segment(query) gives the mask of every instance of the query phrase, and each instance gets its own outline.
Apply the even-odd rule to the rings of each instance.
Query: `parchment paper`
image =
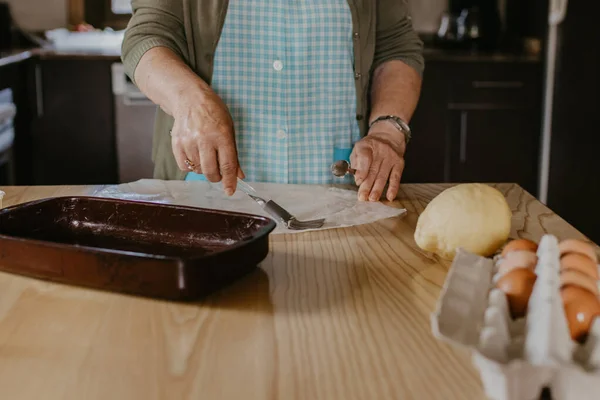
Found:
[[[271,198],[299,219],[327,218],[325,224],[320,230],[359,225],[374,222],[378,220],[398,216],[406,212],[406,210],[385,205],[380,202],[358,202],[356,191],[332,186],[310,185],[290,185],[248,182],[253,186],[261,197]],[[94,195],[100,197],[180,205],[239,212],[272,217],[253,200],[239,190],[230,198],[224,194],[221,184],[199,181],[168,181],[145,179],[140,181],[107,187]],[[273,234],[300,232],[289,230],[277,221],[278,225]]]

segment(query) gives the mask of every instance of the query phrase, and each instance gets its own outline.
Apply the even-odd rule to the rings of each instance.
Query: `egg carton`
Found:
[[[538,400],[545,388],[550,389],[552,400],[572,400],[600,399],[600,318],[596,319],[585,343],[581,345],[571,339],[561,298],[559,273],[560,263],[558,240],[552,235],[544,235],[538,246],[538,263],[535,270],[537,278],[529,300],[527,313],[524,318],[513,320],[510,316],[507,298],[501,290],[495,288],[495,279],[497,271],[497,260],[483,257],[458,249],[432,316],[432,331],[439,340],[471,350],[473,363],[478,369],[487,396],[494,400]]]

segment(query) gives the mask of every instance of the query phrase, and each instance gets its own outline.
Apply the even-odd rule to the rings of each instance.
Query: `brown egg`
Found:
[[[597,296],[587,290],[580,287],[572,286],[566,286],[561,289],[561,295],[563,300],[565,313],[571,336],[572,339],[580,343],[585,342],[593,322],[596,317],[600,316],[600,302]]]
[[[526,313],[529,299],[533,289],[537,276],[531,269],[523,268],[519,268],[511,271],[501,277],[496,284],[496,287],[503,291],[507,297],[511,316],[514,319],[523,317]]]
[[[561,298],[564,306],[565,305],[575,302],[580,298],[582,291],[590,292],[585,289],[579,286],[573,285],[563,285],[560,290]]]
[[[534,271],[538,260],[536,253],[528,251],[517,250],[509,252],[505,258],[501,259],[499,266],[499,272],[501,276],[507,273],[514,269],[519,268],[528,268]]]
[[[594,248],[589,244],[580,240],[572,239],[568,239],[560,242],[559,245],[559,249],[561,257],[571,253],[577,253],[582,254],[588,257],[596,264],[598,264],[598,257]]]
[[[504,247],[500,257],[506,257],[510,252],[515,251],[522,251],[537,252],[538,245],[534,242],[530,240],[526,239],[516,239],[511,241]]]
[[[568,270],[575,270],[592,278],[592,279],[599,280],[598,268],[597,264],[588,257],[580,253],[568,253],[561,258],[560,262],[561,266],[560,265],[561,271]]]
[[[577,286],[587,290],[597,296],[598,296],[598,284],[597,280],[576,270],[572,269],[568,269],[566,270],[562,270],[560,274],[561,288],[565,286]]]

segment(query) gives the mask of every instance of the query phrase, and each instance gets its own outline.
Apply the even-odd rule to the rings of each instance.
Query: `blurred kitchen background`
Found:
[[[600,241],[597,205],[600,192],[596,137],[600,119],[600,62],[597,30],[598,2],[555,0],[409,0],[413,24],[425,42],[426,69],[421,101],[411,124],[415,135],[406,154],[405,183],[452,182],[517,182],[595,241]],[[131,12],[129,0],[6,0],[0,3],[0,185],[110,184],[152,177],[151,148],[155,107],[126,78],[119,57],[120,44]]]

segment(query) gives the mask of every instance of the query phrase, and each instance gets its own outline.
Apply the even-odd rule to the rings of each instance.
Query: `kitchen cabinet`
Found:
[[[463,108],[449,112],[448,136],[450,142],[448,180],[452,182],[485,182],[518,183],[530,192],[535,191],[537,182],[537,163],[538,141],[535,133],[538,128],[536,121],[530,117],[526,110],[510,110],[498,108],[482,109],[475,109]]]
[[[444,172],[446,168],[446,147],[445,122],[446,99],[444,65],[437,63],[427,64],[424,74],[420,100],[410,124],[413,134],[412,139],[407,147],[405,155],[405,168],[403,174],[402,181],[408,183],[437,183],[445,181]]]
[[[13,103],[15,104],[17,112],[13,121],[13,125],[15,134],[11,156],[13,159],[10,172],[4,167],[0,173],[0,183],[7,184],[11,181],[8,177],[8,173],[13,175],[11,177],[16,185],[30,184],[31,170],[30,143],[30,122],[29,97],[27,91],[27,78],[24,67],[26,61],[17,57],[16,61],[10,63],[6,63],[0,67],[0,90],[10,89],[12,93]]]
[[[537,187],[541,123],[542,63],[526,60],[472,62],[451,60],[429,62],[426,67],[420,103],[411,122],[414,138],[407,150],[405,172],[402,180],[407,183],[431,182],[504,182],[517,183],[535,196]]]
[[[114,107],[111,88],[111,61],[92,58],[57,58],[32,60],[29,66],[29,72],[32,97],[33,120],[31,129],[32,179],[34,185],[74,184],[109,184],[117,182],[117,164],[114,121]]]

